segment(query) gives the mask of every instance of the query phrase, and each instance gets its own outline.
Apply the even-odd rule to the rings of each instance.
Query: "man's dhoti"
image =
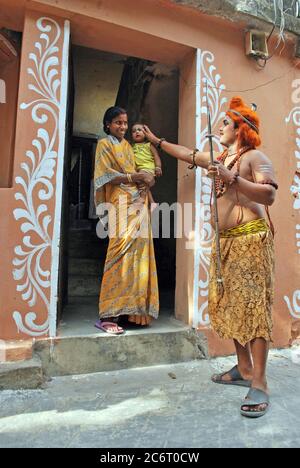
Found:
[[[268,341],[272,341],[272,306],[274,294],[274,245],[272,233],[264,219],[259,219],[222,232],[220,234],[221,253],[222,263],[221,269],[223,281],[223,287],[217,283],[216,258],[216,243],[213,243],[211,260],[209,296],[209,314],[212,327],[222,339],[235,339],[243,346],[255,338],[263,338]]]

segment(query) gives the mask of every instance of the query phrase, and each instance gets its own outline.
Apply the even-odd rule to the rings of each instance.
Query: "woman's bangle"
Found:
[[[192,165],[188,166],[188,168],[192,170],[193,169],[197,167],[197,165],[195,159],[196,155],[199,151],[196,147],[191,155],[190,155],[192,159]]]
[[[161,138],[160,140],[159,138],[159,141],[156,145],[157,149],[161,149],[161,145],[163,141],[167,141],[166,140],[165,138]]]
[[[127,179],[129,183],[133,183],[132,177],[131,174],[127,173]]]

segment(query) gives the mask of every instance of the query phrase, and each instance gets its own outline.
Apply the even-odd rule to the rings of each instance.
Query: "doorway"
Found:
[[[178,142],[178,110],[179,80],[176,68],[144,60],[77,46],[73,46],[72,55],[73,60],[74,104],[73,132],[70,145],[68,183],[68,200],[66,208],[68,212],[68,227],[64,242],[67,246],[68,266],[64,281],[67,286],[67,302],[63,310],[59,334],[91,334],[95,332],[93,325],[98,315],[98,299],[108,243],[108,239],[99,239],[96,234],[97,219],[94,210],[92,181],[93,177],[95,149],[98,139],[105,136],[102,129],[102,119],[106,109],[115,104],[128,109],[129,125],[137,121],[141,121],[147,124],[158,134],[173,142]],[[154,239],[160,295],[161,316],[174,316],[176,260],[176,242],[173,222],[170,238],[166,239],[160,238]],[[158,180],[152,192],[156,202],[174,204],[177,200],[177,160],[161,155],[163,166],[163,177]]]

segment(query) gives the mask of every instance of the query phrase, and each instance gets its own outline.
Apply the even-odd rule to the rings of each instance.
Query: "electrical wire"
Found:
[[[259,67],[263,69],[266,65],[269,60],[273,58],[282,42],[283,44],[281,51],[280,49],[279,56],[283,53],[286,45],[285,32],[285,16],[289,10],[292,12],[295,5],[295,0],[293,2],[291,6],[284,10],[283,0],[273,0],[275,18],[274,19],[273,27],[267,39],[267,44],[268,44],[275,30],[277,23],[278,18],[277,11],[278,9],[280,12],[280,20],[279,35],[277,43],[274,50],[271,55],[266,58],[261,58],[257,57],[257,63]],[[261,64],[260,62],[264,62]]]
[[[281,55],[286,45],[285,34],[285,15],[288,11],[293,9],[296,0],[294,0],[291,6],[285,10],[284,9],[283,0],[273,0],[274,6],[274,22],[273,27],[266,41],[269,42],[275,30],[277,22],[278,16],[277,10],[281,11],[280,12],[280,22],[279,35],[277,43],[275,49],[272,54],[268,57],[264,59],[256,57],[257,63],[260,68],[264,68],[269,60],[274,56],[280,45],[283,41],[283,46],[280,52],[280,56]],[[221,91],[225,93],[244,93],[256,90],[262,88],[271,84],[276,81],[282,79],[291,73],[293,73],[300,65],[300,64],[296,62],[292,69],[285,73],[275,78],[255,87],[242,90],[236,90],[226,89],[210,85],[211,88]],[[187,81],[180,72],[181,79],[188,85],[188,81]],[[262,66],[259,62],[261,59],[264,63]],[[196,84],[189,86],[197,86]]]
[[[209,87],[220,91],[226,93],[245,93],[259,89],[269,85],[276,81],[280,80],[284,78],[295,71],[300,65],[299,63],[295,63],[295,64],[290,70],[279,76],[273,79],[261,84],[256,86],[256,87],[240,90],[234,90],[221,87],[213,86],[211,83]],[[179,74],[180,78],[184,81],[184,83],[190,87],[194,87],[198,86],[197,84],[193,84],[189,85],[188,80],[187,80],[183,77],[182,73]]]

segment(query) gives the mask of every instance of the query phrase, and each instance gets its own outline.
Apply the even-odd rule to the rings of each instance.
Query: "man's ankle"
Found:
[[[238,365],[239,370],[242,376],[251,377],[253,376],[253,370],[254,370],[252,366],[246,365]]]
[[[265,376],[263,377],[258,377],[254,375],[253,378],[252,383],[253,387],[258,388],[263,390],[268,388],[268,385],[267,380]]]

